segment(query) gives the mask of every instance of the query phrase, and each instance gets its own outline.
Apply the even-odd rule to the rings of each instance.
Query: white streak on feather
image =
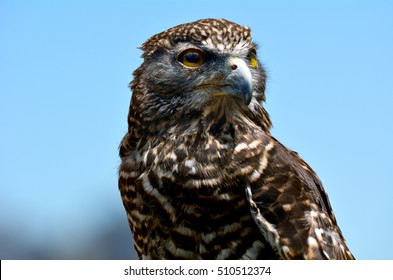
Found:
[[[192,237],[194,238],[197,234],[197,232],[193,230],[188,227],[182,226],[183,225],[179,225],[175,227],[174,226],[174,231],[175,231],[185,236]]]
[[[184,185],[184,187],[191,188],[196,187],[194,188],[199,188],[203,186],[210,187],[214,187],[220,184],[221,184],[222,180],[221,178],[213,178],[209,179],[191,179],[187,181]]]
[[[246,195],[247,199],[250,204],[251,208],[251,213],[254,220],[265,238],[270,244],[275,251],[279,254],[282,259],[286,259],[286,255],[282,248],[280,244],[280,237],[278,232],[275,226],[267,221],[262,215],[258,207],[252,197],[251,187],[247,185],[246,190]]]
[[[189,159],[187,160],[186,160],[184,164],[185,164],[186,167],[190,168],[195,167],[196,162],[195,159]]]
[[[248,166],[241,168],[235,171],[233,175],[237,176],[240,175],[245,175],[250,173],[254,170],[252,166]]]
[[[206,233],[208,234],[202,233],[201,235],[201,239],[207,244],[211,243],[212,240],[216,238],[217,234],[216,232],[212,232],[210,233]]]
[[[235,147],[234,154],[237,154],[243,150],[248,148],[248,145],[245,143],[241,143],[239,144]]]
[[[229,258],[232,254],[233,248],[224,248],[226,249],[222,249],[218,255],[216,257],[217,260],[223,260]]]
[[[161,194],[157,189],[152,186],[146,174],[142,174],[140,178],[142,179],[142,185],[145,192],[154,197],[159,201],[161,206],[167,213],[170,217],[172,221],[175,219],[174,213],[176,213],[175,209],[173,207],[166,197]]]
[[[253,171],[253,172],[249,177],[250,182],[255,182],[258,178],[259,180],[259,178],[261,174],[256,170]]]
[[[225,47],[222,43],[218,43],[220,44],[217,44],[217,49],[221,51],[222,51],[226,48]]]
[[[246,251],[241,257],[240,259],[242,259],[255,260],[258,256],[261,251],[261,250],[265,248],[265,245],[259,240],[257,240],[253,242],[252,246],[248,249]]]
[[[120,170],[119,176],[125,179],[132,178],[136,178],[140,174],[135,171],[128,171]]]
[[[266,144],[266,146],[263,155],[261,159],[260,164],[258,171],[261,174],[263,174],[263,170],[267,167],[268,161],[268,152],[274,147],[274,143],[272,139],[267,146]]]
[[[197,173],[196,164],[196,160],[194,159],[190,159],[186,160],[184,164],[186,168],[187,167],[190,168],[189,174],[195,174]]]
[[[250,148],[254,149],[258,148],[258,146],[263,142],[259,139],[258,139],[256,140],[255,140],[248,145]]]
[[[310,246],[314,247],[318,247],[318,245],[316,239],[311,236],[309,236],[307,240],[307,244]]]
[[[183,258],[188,259],[194,258],[194,254],[193,252],[176,247],[172,240],[170,241],[165,244],[165,248],[174,256]]]

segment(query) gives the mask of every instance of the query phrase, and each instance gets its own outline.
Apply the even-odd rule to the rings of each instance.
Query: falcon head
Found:
[[[141,47],[144,52],[142,56],[144,60],[142,64],[134,73],[135,78],[131,85],[133,92],[133,110],[143,119],[142,124],[151,121],[161,124],[166,123],[160,128],[155,128],[156,132],[166,132],[168,127],[172,127],[180,120],[192,127],[193,120],[199,119],[203,116],[218,120],[224,117],[226,121],[237,116],[254,122],[268,130],[270,126],[270,120],[263,106],[266,76],[262,66],[257,57],[257,48],[251,37],[251,31],[248,27],[239,25],[223,19],[206,19],[177,26],[156,35],[147,40]],[[155,115],[155,120],[148,118]]]

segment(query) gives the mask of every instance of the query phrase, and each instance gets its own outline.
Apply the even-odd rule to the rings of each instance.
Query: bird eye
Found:
[[[179,54],[178,58],[178,61],[185,65],[185,66],[194,68],[199,67],[205,62],[206,58],[205,54],[200,50],[198,49],[188,49]]]
[[[250,66],[254,68],[257,68],[258,62],[257,63],[257,58],[255,53],[250,53],[249,57],[250,61]]]

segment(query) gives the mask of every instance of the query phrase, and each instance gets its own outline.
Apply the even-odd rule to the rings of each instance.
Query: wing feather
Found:
[[[282,259],[354,259],[347,247],[342,234],[338,226],[327,195],[317,175],[296,153],[287,149],[272,137],[274,144],[264,155],[268,161],[261,176],[255,181],[246,187],[246,196],[249,203],[252,215],[261,232],[272,247]]]

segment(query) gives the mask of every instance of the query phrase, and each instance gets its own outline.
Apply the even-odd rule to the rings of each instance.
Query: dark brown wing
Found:
[[[263,234],[273,248],[282,259],[350,259],[354,258],[348,249],[338,226],[325,191],[319,179],[315,173],[296,153],[289,150],[273,138],[271,142],[267,145],[261,160],[263,170],[259,171],[261,176],[247,187],[246,192],[251,208],[251,212],[255,221]]]

